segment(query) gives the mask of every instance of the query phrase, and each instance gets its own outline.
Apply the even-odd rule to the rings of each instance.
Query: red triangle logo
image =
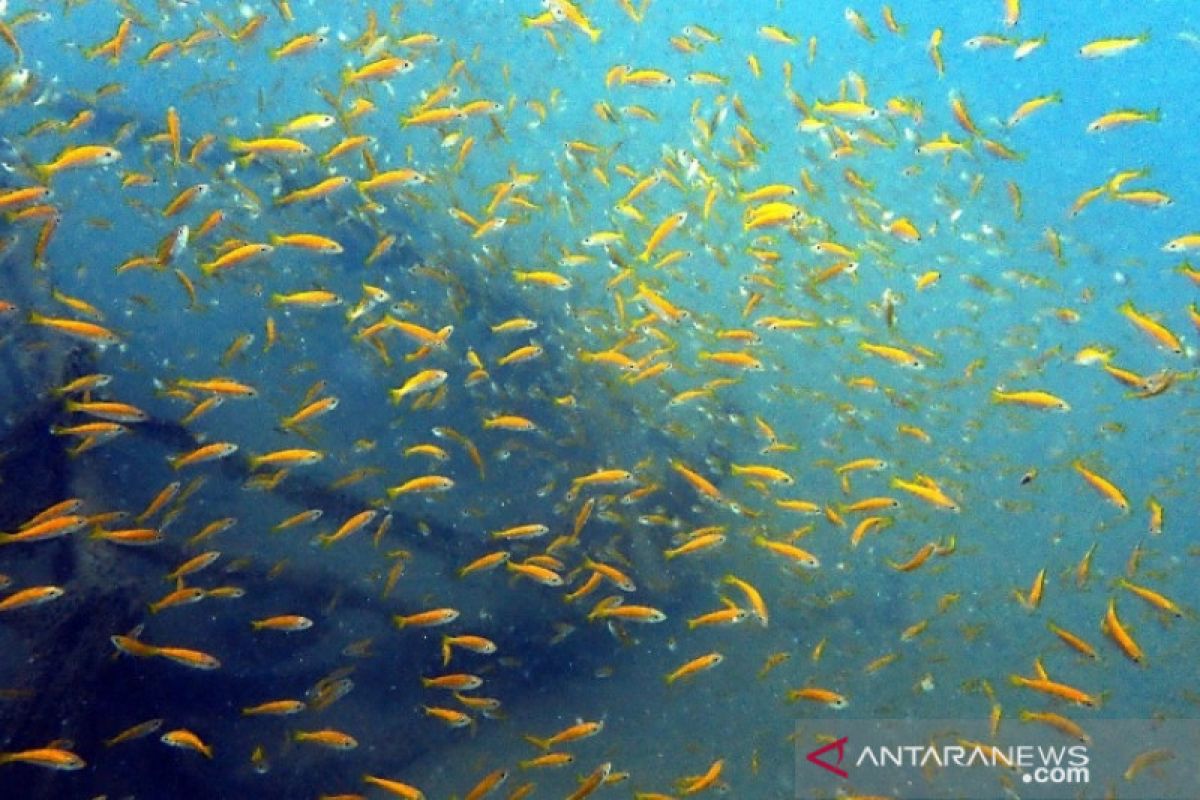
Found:
[[[843,737],[807,754],[806,759],[812,763],[843,778],[848,778],[848,772],[839,767],[843,760],[848,737]],[[836,764],[830,763],[820,757],[832,750],[837,750],[837,757]]]

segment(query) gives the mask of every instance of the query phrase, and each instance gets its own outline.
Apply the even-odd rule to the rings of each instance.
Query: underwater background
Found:
[[[854,785],[798,786],[797,756],[837,734],[805,719],[987,719],[991,732],[1048,729],[1066,743],[1102,719],[1188,719],[1197,715],[1196,358],[1200,187],[1194,101],[1200,94],[1200,20],[1195,3],[813,2],[189,2],[5,2],[0,22],[0,614],[0,797],[679,797],[724,791],[733,797],[856,796]],[[1109,783],[1073,788],[1063,797],[1188,797],[1194,786],[1149,759]],[[984,796],[1021,796],[1003,769],[986,774]]]

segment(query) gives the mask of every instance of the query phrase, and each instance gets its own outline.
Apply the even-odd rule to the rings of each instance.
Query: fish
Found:
[[[35,311],[31,311],[28,318],[29,324],[52,330],[78,340],[96,345],[102,349],[108,346],[119,344],[121,340],[117,334],[105,327],[91,322],[65,318],[49,317]]]
[[[313,744],[330,749],[344,751],[352,750],[358,747],[358,742],[355,737],[343,732],[331,729],[308,730],[297,730],[292,733],[291,738],[295,742]]]
[[[1006,391],[996,388],[992,393],[993,403],[1017,405],[1043,410],[1069,411],[1071,407],[1065,400],[1049,392],[1037,390]]]
[[[1177,618],[1184,618],[1184,612],[1175,602],[1158,592],[1147,587],[1136,584],[1125,578],[1118,578],[1117,585],[1142,599],[1155,608],[1170,614]]]
[[[1117,37],[1111,37],[1094,40],[1083,45],[1079,48],[1078,55],[1086,59],[1109,58],[1123,54],[1149,41],[1150,35],[1147,31],[1135,36]]]
[[[1104,499],[1116,507],[1123,513],[1127,513],[1131,507],[1124,492],[1108,478],[1086,467],[1082,461],[1077,459],[1072,464],[1073,469],[1080,475],[1087,484],[1091,487]]]
[[[1132,661],[1140,665],[1145,663],[1144,653],[1120,620],[1116,612],[1115,599],[1110,597],[1106,612],[1101,624],[1102,629],[1118,646],[1125,655]]]
[[[595,736],[604,730],[605,724],[603,720],[590,721],[578,720],[573,724],[548,737],[540,738],[526,735],[524,739],[542,751],[548,751],[560,745],[574,742]]]
[[[295,632],[310,629],[314,623],[310,618],[298,615],[280,615],[251,621],[251,627],[257,631],[266,630],[288,632]]]
[[[1090,134],[1103,132],[1140,123],[1158,123],[1161,119],[1161,111],[1157,109],[1144,110],[1134,109],[1120,109],[1103,114],[1086,125],[1086,132]]]
[[[1152,317],[1137,310],[1131,301],[1127,301],[1118,308],[1119,312],[1158,346],[1180,356],[1184,353],[1183,345],[1178,337],[1164,325]]]
[[[55,747],[46,747],[20,751],[0,752],[0,765],[15,763],[23,763],[45,768],[62,771],[76,771],[84,768],[88,765],[81,757],[71,751]]]
[[[69,147],[61,151],[54,160],[34,167],[36,173],[41,181],[48,183],[58,174],[64,171],[94,167],[104,167],[114,164],[122,158],[121,152],[115,148],[100,144],[92,144]]]
[[[161,718],[154,718],[131,726],[110,738],[104,740],[105,747],[112,747],[130,741],[136,740],[152,734],[159,730],[165,721]]]
[[[1047,678],[1030,678],[1014,674],[1010,676],[1010,680],[1014,685],[1027,688],[1054,697],[1086,707],[1093,707],[1098,705],[1098,699],[1094,696],[1072,686],[1054,681]]]
[[[290,715],[299,713],[307,708],[307,703],[300,700],[285,699],[281,700],[269,701],[252,706],[244,707],[241,713],[245,716],[268,715]]]
[[[709,670],[723,662],[724,656],[718,652],[713,652],[695,658],[682,665],[664,677],[668,686],[682,679],[689,678],[702,671]]]
[[[30,520],[14,533],[0,533],[0,545],[5,545],[44,541],[68,535],[76,532],[88,526],[89,518],[76,514],[61,514],[40,519],[34,518]]]
[[[60,586],[47,585],[29,587],[12,593],[0,599],[0,612],[10,612],[16,610],[44,604],[58,599],[66,595],[66,590]]]
[[[1171,139],[1188,117],[1177,61],[1197,37],[1162,34],[1161,13],[1140,5],[1108,32],[1015,0],[901,21],[891,6],[812,9],[802,22],[747,3],[734,21],[641,0],[544,2],[479,14],[414,3],[341,8],[335,25],[318,5],[275,0],[259,9],[173,4],[167,14],[125,2],[89,28],[73,4],[0,10],[0,105],[14,122],[3,146],[0,350],[23,442],[0,444],[5,621],[50,636],[76,606],[93,611],[82,633],[111,636],[113,669],[155,678],[153,697],[123,696],[101,732],[124,742],[173,729],[188,758],[220,792],[264,792],[341,762],[318,791],[414,798],[436,770],[444,796],[640,796],[769,795],[780,770],[749,735],[747,710],[786,700],[805,713],[858,706],[906,712],[959,675],[958,704],[986,700],[994,740],[1005,724],[1083,740],[1066,704],[1100,705],[1099,681],[1077,662],[1105,662],[1104,698],[1141,704],[1179,683],[1169,669],[1131,694],[1120,660],[1147,664],[1161,644],[1142,616],[1185,622],[1187,427],[1198,310],[1183,294],[1199,284],[1200,231],[1173,220],[1193,213],[1185,151]],[[276,681],[205,709],[190,684],[245,675],[247,653],[264,676],[290,658],[325,675],[303,691]],[[150,629],[121,632],[90,592],[115,586]],[[480,755],[498,719],[538,747],[506,761]],[[97,747],[87,764],[149,792],[114,752]],[[1026,675],[999,666],[1031,645],[1050,652]],[[415,701],[373,706],[381,676]],[[639,734],[658,737],[657,774],[633,749]],[[720,725],[715,745],[660,735]],[[77,699],[95,712],[109,700],[94,680]],[[657,717],[644,731],[630,720],[630,697]],[[283,743],[270,730],[270,716],[288,716]],[[380,723],[413,736],[366,737]],[[50,668],[14,650],[30,673]]]
[[[208,759],[213,759],[213,748],[200,739],[198,735],[188,729],[177,729],[163,733],[160,739],[163,743],[176,748],[195,751],[203,755]]]
[[[820,703],[832,709],[839,710],[848,707],[849,702],[847,697],[839,692],[819,687],[808,686],[789,691],[787,696],[788,702],[805,701]]]
[[[237,443],[225,442],[214,442],[184,453],[168,456],[167,460],[173,469],[177,470],[203,463],[230,457],[239,449]]]
[[[425,796],[422,791],[413,786],[400,781],[367,774],[362,777],[365,783],[379,788],[394,796],[407,800],[424,800]]]
[[[438,608],[406,615],[395,615],[393,619],[395,624],[398,628],[413,627],[425,627],[445,625],[455,621],[461,615],[457,609],[449,608]]]

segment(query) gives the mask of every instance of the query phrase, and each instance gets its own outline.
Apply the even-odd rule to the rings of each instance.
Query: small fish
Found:
[[[343,732],[331,729],[322,729],[311,731],[294,731],[291,737],[293,741],[301,743],[310,743],[334,750],[347,751],[357,748],[358,742],[354,737]]]
[[[605,724],[603,720],[589,721],[578,720],[576,723],[546,738],[542,739],[531,736],[525,736],[526,740],[543,751],[548,751],[557,746],[592,737],[603,731]]]
[[[1078,53],[1082,58],[1091,59],[1110,58],[1127,52],[1149,41],[1150,35],[1147,31],[1135,36],[1103,38],[1089,42],[1080,47]]]
[[[280,615],[252,621],[251,626],[255,631],[266,630],[289,632],[296,632],[306,630],[313,627],[314,622],[310,618],[298,615]]]
[[[406,615],[393,615],[393,621],[398,628],[415,627],[428,627],[448,624],[458,619],[460,613],[457,609],[449,608],[438,608]]]
[[[824,688],[810,686],[789,691],[786,698],[792,702],[803,700],[806,701],[820,703],[830,708],[838,710],[846,708],[849,700],[843,694]]]
[[[111,747],[147,736],[159,730],[164,722],[163,718],[155,718],[134,725],[108,739],[104,740],[104,746]]]
[[[91,167],[102,167],[110,165],[121,159],[122,155],[118,149],[104,145],[82,145],[68,148],[60,152],[58,156],[51,162],[34,166],[35,170],[42,181],[48,183],[54,176],[63,171]]]
[[[665,676],[665,680],[668,685],[674,684],[676,681],[688,678],[700,672],[709,670],[723,662],[724,656],[718,652],[713,652],[690,660],[672,672]]]
[[[400,781],[366,774],[362,778],[366,784],[377,787],[402,800],[426,800],[423,792],[415,787]]]
[[[55,770],[66,771],[74,771],[82,769],[86,766],[86,762],[72,751],[51,746],[43,748],[10,752],[0,752],[0,766],[12,763],[24,763]]]
[[[39,605],[56,600],[65,595],[65,590],[57,586],[33,586],[13,593],[0,600],[0,612],[10,612],[15,610]]]
[[[303,701],[290,699],[285,699],[266,702],[253,706],[243,708],[241,713],[245,716],[266,715],[278,716],[283,715],[291,715],[299,713],[307,708],[307,703]]]
[[[200,753],[210,760],[213,758],[213,750],[211,746],[203,742],[198,735],[186,729],[176,729],[163,734],[160,739],[163,743],[176,748],[191,750]]]

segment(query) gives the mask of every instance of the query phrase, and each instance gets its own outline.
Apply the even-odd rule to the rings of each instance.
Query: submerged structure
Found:
[[[1179,717],[1189,706],[1197,584],[1190,582],[1196,305],[1181,294],[1200,284],[1188,214],[1200,201],[1179,167],[1200,157],[1182,105],[1192,76],[1160,68],[1192,58],[1197,36],[1163,7],[1098,9],[1087,21],[1009,1],[950,11],[936,4],[857,9],[788,2],[687,10],[657,2],[239,4],[7,3],[0,7],[0,781],[30,797],[601,798],[906,796],[912,786],[951,797],[1020,794],[1029,782],[1014,769],[929,770],[871,784],[862,771],[839,775],[799,756],[837,744],[846,718],[985,722],[973,750],[1010,746],[1032,732],[1098,748],[1089,790],[1187,798],[1194,783],[1168,743],[1101,738],[1105,718]],[[949,722],[930,735],[941,745],[969,738]]]

